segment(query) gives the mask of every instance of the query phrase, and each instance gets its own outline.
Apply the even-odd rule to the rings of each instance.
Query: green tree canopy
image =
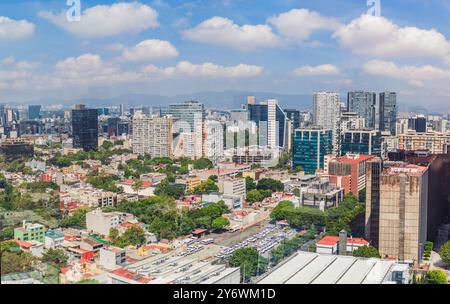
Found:
[[[5,241],[0,243],[0,250],[1,260],[0,258],[1,266],[1,273],[2,275],[10,273],[22,272],[31,271],[35,262],[38,260],[28,252],[22,251],[19,246],[15,241]]]
[[[426,273],[428,274],[425,275],[423,283],[428,284],[448,284],[448,279],[447,274],[440,270],[433,270]]]
[[[246,179],[246,191],[248,192],[252,190],[255,190],[256,188],[256,184],[253,178],[249,177],[244,178]]]
[[[260,255],[257,250],[247,247],[237,249],[228,259],[228,262],[231,267],[240,267],[241,271],[241,280],[244,282],[248,282],[252,277],[263,274],[267,270],[268,260]]]
[[[353,256],[357,257],[370,258],[381,258],[381,257],[378,251],[375,247],[371,246],[363,246],[353,251]]]
[[[279,192],[284,191],[284,187],[283,183],[277,180],[272,179],[268,178],[264,178],[266,179],[262,179],[258,182],[257,187],[258,190],[270,190],[273,192]]]
[[[441,249],[440,254],[441,257],[443,262],[447,264],[450,264],[450,241],[449,241],[443,245]]]
[[[146,243],[145,233],[143,229],[137,226],[133,226],[129,228],[120,236],[117,236],[114,241],[113,245],[118,247],[123,248],[130,245],[135,246],[142,245]]]
[[[194,189],[193,193],[197,195],[206,194],[208,194],[219,191],[219,189],[218,187],[213,180],[209,179],[204,182],[203,182],[198,186]]]
[[[43,254],[42,261],[56,265],[60,267],[62,267],[66,265],[69,258],[69,257],[65,252],[64,250],[60,249],[56,249],[50,248]]]
[[[209,159],[205,158],[201,158],[199,159],[194,161],[194,168],[198,170],[211,169],[215,166],[213,164]]]
[[[230,221],[227,219],[223,217],[219,217],[215,219],[214,219],[212,223],[212,228],[217,230],[221,230],[230,225]]]

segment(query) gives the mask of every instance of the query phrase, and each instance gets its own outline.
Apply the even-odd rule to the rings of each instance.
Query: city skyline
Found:
[[[315,91],[336,91],[342,94],[356,90],[379,92],[386,90],[398,92],[399,103],[411,106],[422,106],[426,102],[429,109],[446,110],[450,94],[446,85],[450,76],[448,64],[450,49],[448,23],[444,17],[450,8],[444,0],[431,3],[420,1],[381,1],[381,17],[369,16],[366,1],[354,1],[347,3],[336,1],[268,1],[263,5],[256,6],[254,1],[213,1],[207,4],[200,1],[184,3],[180,1],[81,1],[81,21],[69,22],[64,18],[68,7],[64,1],[30,1],[13,4],[1,3],[0,41],[4,42],[0,48],[0,97],[3,102],[31,102],[37,99],[55,99],[109,98],[129,94],[147,94],[162,95],[189,94],[200,91],[219,92],[229,90],[254,91],[269,91],[288,94],[311,94]],[[102,17],[107,11],[116,17],[106,22]],[[101,22],[102,26],[90,26]]]

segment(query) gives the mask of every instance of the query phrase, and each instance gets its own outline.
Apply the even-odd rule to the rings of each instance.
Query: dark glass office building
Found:
[[[287,138],[286,129],[287,118],[285,112],[281,109],[276,100],[269,100],[258,104],[247,104],[247,109],[249,113],[249,120],[254,122],[257,126],[259,135],[259,145],[264,146],[268,146],[274,148],[276,147],[287,148]]]
[[[365,119],[365,123],[367,128],[373,129],[375,128],[376,102],[376,93],[359,91],[348,92],[347,103],[347,111],[357,113],[361,117]]]
[[[341,148],[341,155],[345,155],[348,153],[360,154],[371,155],[376,155],[381,157],[382,149],[381,150],[382,142],[381,133],[377,131],[371,130],[350,130],[342,132],[340,140]]]
[[[427,130],[427,121],[425,117],[426,116],[415,116],[408,119],[408,129],[414,130],[419,133],[425,133]]]
[[[31,120],[39,119],[40,117],[41,105],[29,105],[28,108],[28,119]]]
[[[325,155],[331,154],[333,150],[332,143],[332,129],[327,129],[314,128],[312,129],[298,129],[294,131],[293,146],[293,165],[296,170],[300,165],[307,174],[314,174],[316,170],[324,168],[324,161]]]
[[[292,122],[292,126],[294,130],[300,128],[301,124],[300,112],[299,110],[291,109],[285,109],[284,111],[288,119]]]
[[[365,233],[365,237],[370,243],[374,247],[378,248],[379,244],[379,230],[380,208],[380,178],[383,168],[383,161],[379,158],[369,160],[366,164],[366,198]]]
[[[95,150],[98,148],[98,113],[97,109],[89,109],[82,105],[76,105],[72,112],[72,126],[73,148],[80,148],[86,151]]]
[[[396,102],[397,97],[396,93],[392,92],[386,92],[380,93],[379,100],[378,118],[379,126],[379,131],[386,132],[390,132],[392,136],[396,134],[397,105],[397,100]]]

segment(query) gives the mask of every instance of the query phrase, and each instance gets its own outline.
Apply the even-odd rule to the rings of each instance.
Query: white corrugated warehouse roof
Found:
[[[403,271],[408,270],[408,265],[399,264],[391,260],[371,259],[355,258],[357,257],[322,254],[305,252],[298,251],[296,255],[275,269],[260,281],[258,284],[381,284],[386,282],[391,278],[388,278],[390,273],[395,266],[401,265]]]

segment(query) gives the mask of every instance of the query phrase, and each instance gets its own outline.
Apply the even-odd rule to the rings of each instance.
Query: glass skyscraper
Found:
[[[285,109],[284,112],[285,112],[288,119],[292,122],[292,126],[294,130],[300,128],[301,124],[300,112],[299,110],[291,109]]]
[[[41,105],[29,105],[28,108],[28,119],[31,120],[39,119],[40,117]]]
[[[371,129],[375,129],[375,118],[376,110],[375,112],[376,102],[376,93],[360,91],[348,92],[347,103],[347,111],[357,113],[360,117],[365,119],[366,127]]]
[[[72,125],[73,147],[76,148],[80,148],[86,151],[95,150],[98,148],[98,113],[97,109],[89,109],[82,105],[76,105],[72,112]]]
[[[385,132],[389,132],[394,136],[396,132],[397,106],[397,96],[395,92],[385,92],[381,93],[380,92],[378,109],[379,113],[378,112],[379,131]]]
[[[312,128],[314,129],[298,129],[294,131],[293,146],[293,165],[296,170],[300,165],[307,174],[314,174],[316,170],[324,168],[324,161],[325,155],[331,154],[333,150],[332,142],[333,138],[332,129]]]
[[[249,120],[255,122],[257,126],[259,135],[259,145],[274,148],[278,147],[282,148],[286,148],[288,143],[287,136],[291,135],[286,134],[287,126],[287,118],[285,113],[279,106],[277,100],[268,100],[258,103],[260,104],[248,103],[247,107],[249,114]]]

